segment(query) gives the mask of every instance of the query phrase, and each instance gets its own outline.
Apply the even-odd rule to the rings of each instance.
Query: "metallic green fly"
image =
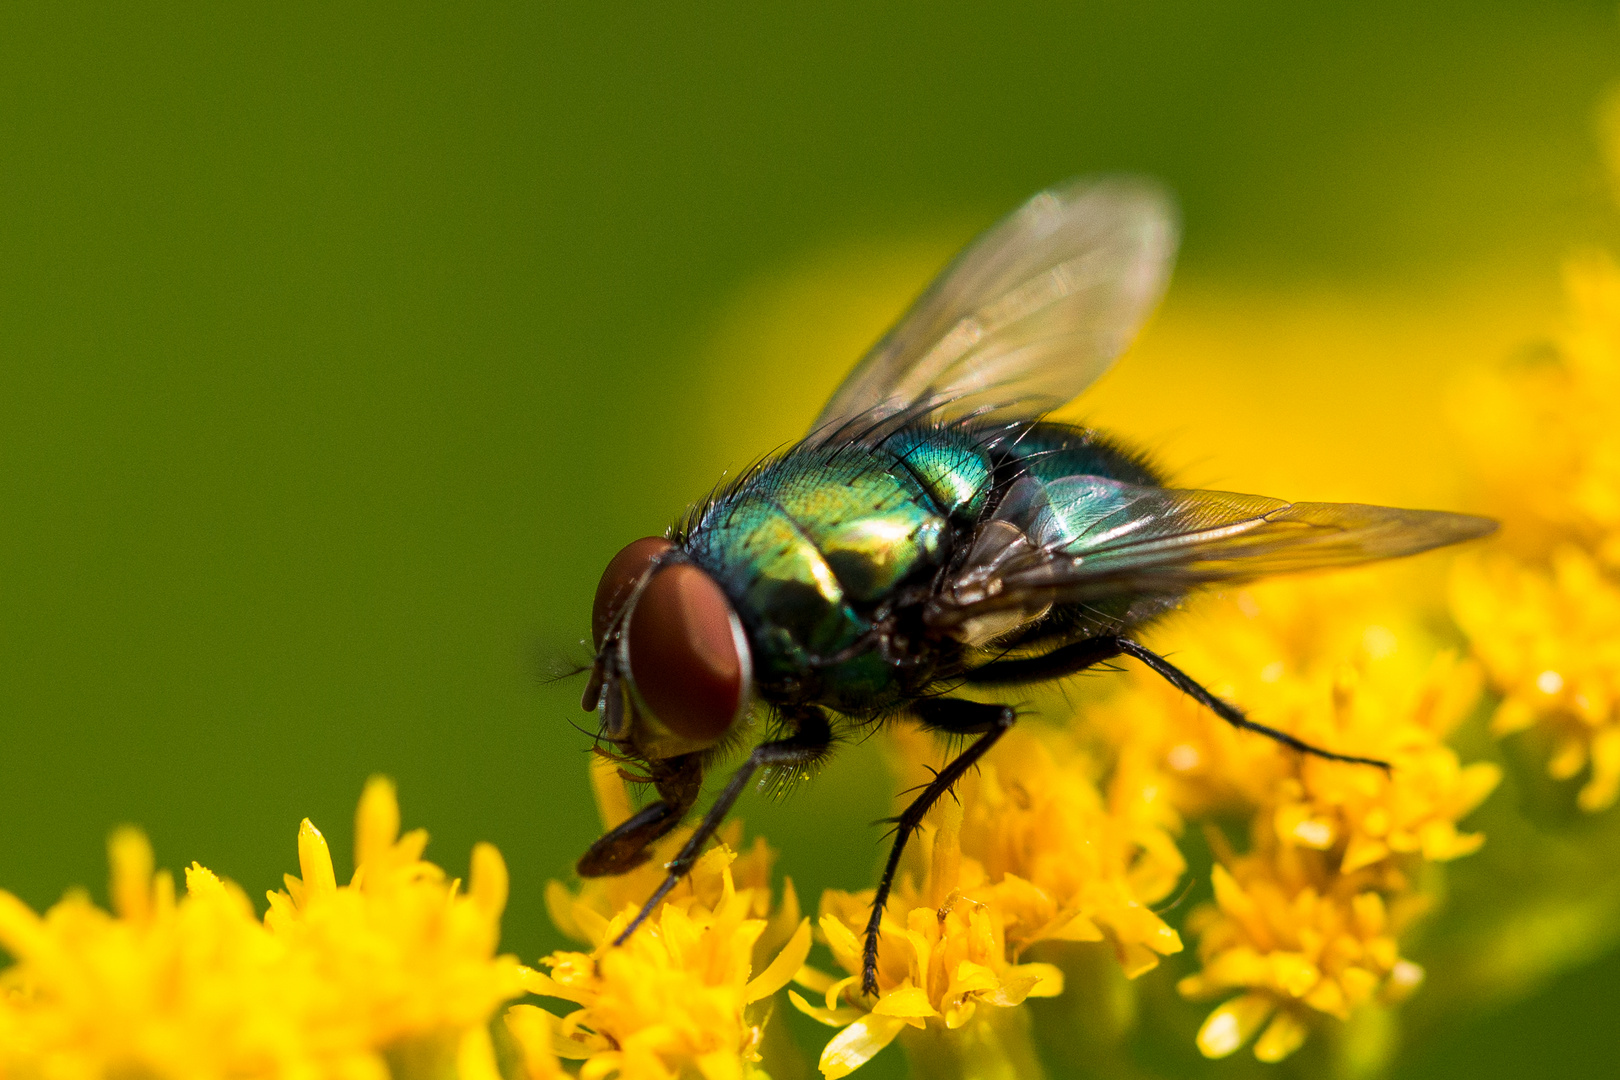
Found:
[[[614,875],[639,865],[694,805],[707,769],[745,744],[753,746],[620,942],[685,874],[757,771],[794,776],[827,755],[840,732],[907,715],[936,732],[973,739],[900,814],[864,940],[864,989],[873,993],[880,918],[904,847],[930,807],[1016,722],[1015,709],[953,696],[964,688],[1047,682],[1126,655],[1135,658],[1229,722],[1319,757],[1387,768],[1386,763],[1308,744],[1252,721],[1136,640],[1136,634],[1201,586],[1399,557],[1485,535],[1496,523],[1481,517],[1353,504],[1291,503],[1264,497],[1170,487],[1154,465],[1099,432],[1042,419],[1090,385],[1127,346],[1164,291],[1177,244],[1176,214],[1166,191],[1142,178],[1076,180],[1037,195],[966,248],[840,385],[804,440],[716,491],[662,537],[636,540],[612,559],[597,590],[593,615],[595,660],[583,707],[600,713],[600,738],[613,754],[639,765],[658,797],[592,845],[577,866],[583,876]]]

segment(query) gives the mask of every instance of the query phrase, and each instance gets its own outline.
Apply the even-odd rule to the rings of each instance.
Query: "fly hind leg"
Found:
[[[867,995],[876,995],[878,945],[883,914],[905,846],[930,809],[1012,726],[1016,719],[1015,710],[1005,706],[948,698],[919,699],[911,709],[925,727],[934,731],[955,735],[979,735],[961,753],[935,775],[933,779],[895,820],[894,840],[875,895],[863,942],[862,988]]]
[[[1390,763],[1379,759],[1343,754],[1313,745],[1287,733],[1249,719],[1242,710],[1218,697],[1163,657],[1131,639],[1113,635],[1105,635],[1074,642],[1042,655],[995,661],[967,673],[967,683],[980,686],[1019,684],[1048,681],[1070,675],[1123,655],[1139,660],[1162,678],[1206,707],[1234,727],[1263,735],[1300,752],[1328,760],[1373,766],[1390,771]]]

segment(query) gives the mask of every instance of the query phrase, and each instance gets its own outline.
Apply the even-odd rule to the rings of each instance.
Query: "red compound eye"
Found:
[[[631,542],[615,555],[604,572],[595,594],[592,617],[592,633],[595,647],[600,650],[608,629],[640,579],[656,558],[673,546],[670,541],[659,537],[648,537]]]
[[[639,696],[657,719],[674,734],[700,744],[719,740],[737,719],[748,691],[746,644],[737,635],[732,607],[722,590],[709,576],[691,565],[677,564],[657,571],[640,596],[629,620],[629,673]]]

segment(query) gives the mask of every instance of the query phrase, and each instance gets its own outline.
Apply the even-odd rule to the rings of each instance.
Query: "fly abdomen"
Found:
[[[997,485],[1009,484],[1020,475],[1029,475],[1045,483],[1073,476],[1092,475],[1143,486],[1163,486],[1165,479],[1158,469],[1143,455],[1128,449],[1094,429],[1052,422],[1040,422],[1018,430],[1017,435],[999,440],[993,448],[998,462]]]

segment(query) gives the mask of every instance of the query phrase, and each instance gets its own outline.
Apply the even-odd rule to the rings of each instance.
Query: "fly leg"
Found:
[[[756,771],[763,767],[805,765],[818,759],[826,753],[832,742],[831,728],[825,715],[818,709],[808,708],[792,717],[797,721],[797,730],[789,737],[757,746],[732,776],[704,817],[692,836],[666,868],[666,877],[630,923],[613,942],[616,947],[623,944],[692,867],[705,845],[717,830]]]
[[[660,797],[594,842],[577,864],[576,870],[583,877],[613,876],[627,872],[650,858],[652,844],[676,827],[699,796],[703,777],[700,755],[688,754],[653,763],[651,779]]]
[[[1109,635],[1087,639],[1064,646],[1040,656],[995,661],[966,674],[966,681],[972,685],[997,685],[1045,681],[1066,676],[1122,655],[1130,656],[1144,663],[1154,672],[1235,727],[1260,734],[1298,751],[1329,760],[1373,766],[1389,771],[1392,766],[1383,760],[1337,753],[1308,743],[1287,733],[1251,720],[1238,708],[1216,696],[1167,660],[1131,639]]]
[[[969,685],[996,685],[1019,684],[1049,681],[1076,673],[1115,658],[1125,652],[1125,639],[1114,636],[1099,636],[1068,644],[1041,655],[994,661],[965,673]]]
[[[927,729],[950,734],[980,736],[940,771],[895,820],[895,837],[874,899],[863,942],[862,988],[867,995],[877,995],[877,956],[882,917],[905,846],[929,810],[995,743],[1016,721],[1016,713],[1011,707],[950,698],[924,698],[913,704],[911,709]]]

